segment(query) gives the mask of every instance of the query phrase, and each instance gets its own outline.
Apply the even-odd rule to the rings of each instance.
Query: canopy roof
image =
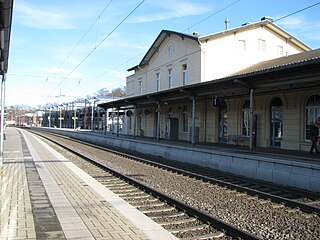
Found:
[[[233,98],[239,96],[248,96],[248,89],[255,89],[255,95],[269,94],[276,92],[301,91],[308,89],[320,88],[319,80],[320,78],[320,49],[310,51],[262,62],[242,70],[234,75],[206,82],[194,84],[147,94],[127,98],[97,105],[105,109],[112,108],[121,108],[146,107],[161,103],[168,104],[179,101],[184,102],[187,98],[194,97],[198,99],[202,99],[210,97]]]
[[[9,50],[12,21],[13,4],[13,0],[1,0],[0,3],[0,46],[0,52],[1,50],[0,57],[0,74],[3,75],[7,72],[8,66]]]

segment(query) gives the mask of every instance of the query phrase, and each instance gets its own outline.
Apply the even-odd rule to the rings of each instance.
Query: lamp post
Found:
[[[73,102],[74,116],[73,118],[74,122],[74,129],[76,129],[76,102]]]
[[[59,114],[59,128],[61,128],[62,122],[62,105],[60,105],[58,106]]]
[[[51,114],[52,106],[50,106],[49,109],[49,113],[48,120],[49,122],[48,127],[51,128]]]

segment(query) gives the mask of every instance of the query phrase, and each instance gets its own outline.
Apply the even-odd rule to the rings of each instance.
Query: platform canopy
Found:
[[[225,99],[243,96],[247,96],[250,89],[254,89],[256,95],[266,95],[274,93],[285,93],[291,91],[314,89],[319,89],[320,65],[320,49],[309,51],[266,61],[256,64],[231,75],[220,79],[178,87],[173,89],[169,89],[126,98],[97,105],[105,109],[111,108],[128,109],[136,107],[139,108],[154,106],[160,103],[169,104],[171,102],[176,103],[180,101],[184,102],[189,98],[194,96],[198,99],[207,99],[216,97]]]
[[[7,74],[8,66],[9,50],[12,21],[13,4],[13,0],[0,0],[0,52],[0,74],[3,76],[6,72]]]

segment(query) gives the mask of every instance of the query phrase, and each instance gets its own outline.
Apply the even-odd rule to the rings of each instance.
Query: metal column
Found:
[[[136,132],[137,118],[136,105],[134,107],[134,122],[133,137],[137,136],[136,135]]]
[[[92,103],[90,103],[91,105],[91,130],[94,131],[94,121],[93,123],[94,119],[94,99]]]
[[[108,112],[106,108],[105,111],[105,119],[104,128],[104,132],[105,136],[107,132],[107,121],[108,115],[107,117]]]
[[[117,110],[117,136],[119,136],[119,107]]]

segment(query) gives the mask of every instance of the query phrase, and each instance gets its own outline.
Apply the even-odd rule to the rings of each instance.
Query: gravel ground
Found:
[[[189,205],[202,210],[240,228],[265,239],[320,239],[320,216],[313,214],[307,214],[295,209],[288,208],[280,204],[276,204],[266,200],[260,199],[222,187],[163,170],[140,163],[112,154],[85,146],[78,147],[80,144],[67,142],[67,145],[88,156],[93,157],[97,160],[146,184]],[[60,143],[67,140],[59,140]]]

